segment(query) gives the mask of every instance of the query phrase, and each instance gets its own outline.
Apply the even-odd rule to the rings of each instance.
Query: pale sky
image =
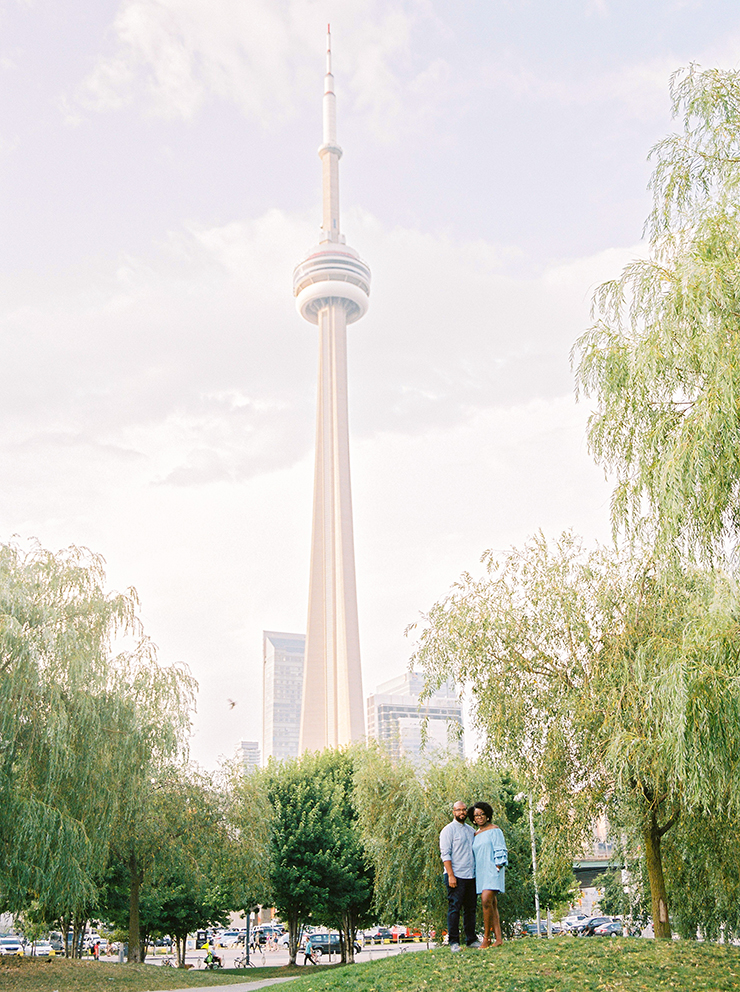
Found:
[[[735,68],[740,58],[740,7],[727,0],[69,0],[0,0],[0,300],[3,388],[0,394],[0,540],[35,538],[51,549],[82,543],[105,556],[111,589],[135,585],[162,663],[187,663],[201,685],[191,754],[209,768],[242,739],[261,739],[261,631],[306,629],[317,351],[316,329],[297,316],[291,294],[291,271],[316,239],[320,220],[321,97],[326,22],[333,24],[343,230],[374,273],[370,312],[349,330],[349,395],[358,592],[365,692],[405,669],[413,644],[402,632],[467,570],[478,572],[481,552],[572,527],[590,542],[608,537],[609,486],[587,452],[583,434],[588,405],[574,403],[568,349],[587,325],[590,293],[637,254],[649,204],[647,151],[670,129],[668,77],[689,62]]]

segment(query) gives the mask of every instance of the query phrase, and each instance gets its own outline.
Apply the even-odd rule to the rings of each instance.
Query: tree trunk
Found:
[[[354,924],[353,914],[350,911],[343,913],[342,920],[341,942],[342,948],[342,963],[354,963],[354,944],[356,933],[356,928]]]
[[[187,936],[181,937],[176,934],[175,941],[177,964],[177,968],[184,968],[185,964],[185,955]]]
[[[662,864],[661,845],[662,836],[674,821],[670,821],[663,829],[658,827],[656,813],[651,811],[648,819],[643,826],[643,836],[647,869],[651,892],[652,912],[654,935],[656,939],[671,939],[671,929],[669,919],[667,896]]]
[[[82,957],[82,947],[87,923],[87,919],[80,920],[77,918],[73,918],[73,927],[72,958],[78,959]]]
[[[128,944],[129,950],[128,963],[141,963],[139,903],[142,875],[138,868],[135,855],[131,854],[129,858],[130,891],[129,908],[129,933]]]
[[[288,945],[289,955],[289,965],[295,966],[296,962],[300,931],[298,915],[297,911],[291,911],[289,915],[288,922],[289,941]]]
[[[66,915],[61,918],[59,922],[62,935],[63,949],[62,953],[64,957],[69,957],[73,956],[73,949],[68,946],[68,934],[70,930],[72,918],[71,915]]]

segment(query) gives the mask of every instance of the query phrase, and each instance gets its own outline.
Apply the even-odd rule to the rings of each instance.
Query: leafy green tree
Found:
[[[656,572],[643,558],[622,560],[604,549],[588,553],[567,533],[551,547],[541,535],[499,562],[487,555],[487,575],[477,581],[465,575],[447,599],[435,605],[427,616],[414,661],[425,668],[430,691],[450,677],[470,691],[475,720],[490,757],[518,770],[542,805],[546,822],[559,825],[560,849],[574,856],[597,813],[616,814],[638,834],[650,884],[656,937],[669,937],[668,898],[662,859],[663,838],[684,813],[717,811],[735,814],[740,796],[736,771],[740,757],[740,666],[737,589],[729,577],[697,570]]]
[[[135,591],[107,594],[102,559],[84,549],[72,548],[54,554],[35,545],[27,553],[14,545],[1,545],[0,552],[0,888],[3,909],[19,912],[33,903],[46,918],[59,920],[64,934],[71,924],[79,932],[96,904],[101,872],[107,862],[109,845],[120,819],[122,807],[139,788],[150,758],[181,745],[187,725],[192,683],[182,671],[158,667],[152,646],[142,634]],[[115,654],[111,645],[125,639],[130,649]]]
[[[145,797],[140,797],[144,824],[140,823],[136,834],[126,834],[112,846],[113,860],[108,873],[108,883],[103,901],[104,912],[122,929],[130,930],[132,880],[131,865],[133,858],[138,871],[137,899],[139,956],[143,960],[146,947],[152,939],[168,934],[176,939],[178,964],[184,967],[185,937],[195,928],[227,922],[229,911],[237,906],[226,861],[230,830],[226,797],[208,776],[191,768],[170,768],[158,782],[151,783]]]
[[[365,858],[357,830],[353,791],[355,751],[326,749],[322,752],[308,752],[296,759],[270,763],[268,767],[243,777],[238,786],[241,810],[234,818],[240,833],[240,839],[251,851],[246,860],[261,863],[261,875],[246,892],[255,901],[274,905],[288,929],[290,962],[294,964],[302,927],[308,923],[336,926],[341,932],[343,960],[353,961],[356,930],[370,915],[372,871]]]
[[[358,929],[375,921],[373,909],[374,868],[367,856],[358,826],[358,813],[355,801],[354,781],[356,764],[362,752],[356,749],[341,751],[326,751],[321,754],[324,773],[334,782],[334,791],[327,821],[331,839],[330,857],[335,866],[328,909],[323,922],[340,931],[342,945],[342,961],[354,962],[354,945]]]
[[[185,766],[160,767],[158,778],[142,783],[142,787],[123,807],[120,830],[111,845],[112,863],[125,869],[128,903],[129,961],[144,960],[148,937],[168,932],[181,938],[183,929],[171,925],[177,921],[176,903],[182,916],[186,906],[177,896],[178,880],[188,882],[193,902],[202,905],[205,914],[202,923],[221,921],[227,909],[236,904],[224,869],[222,849],[229,835],[226,799],[207,776]],[[170,911],[165,911],[166,901],[170,899]],[[151,773],[156,766],[146,765]],[[115,920],[122,925],[119,913]]]
[[[592,301],[596,322],[574,347],[578,391],[596,398],[598,407],[589,420],[588,439],[596,458],[617,477],[612,504],[614,527],[651,535],[664,550],[680,546],[710,559],[735,549],[740,523],[740,380],[740,269],[740,73],[692,66],[674,74],[670,81],[674,115],[681,120],[682,130],[665,138],[651,151],[657,163],[651,181],[655,204],[645,227],[649,236],[649,257],[629,264],[619,278],[599,286]]]

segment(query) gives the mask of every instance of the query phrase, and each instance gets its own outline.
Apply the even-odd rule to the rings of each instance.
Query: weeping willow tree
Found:
[[[677,547],[713,561],[735,550],[740,526],[740,204],[740,73],[692,66],[673,75],[670,83],[674,115],[682,123],[682,130],[665,138],[652,151],[656,164],[651,183],[655,203],[646,225],[649,242],[649,258],[630,263],[618,278],[599,286],[593,301],[595,324],[575,344],[573,355],[579,392],[597,399],[597,408],[590,418],[588,436],[592,453],[617,478],[612,502],[613,526],[632,535],[648,534],[667,550]]]
[[[95,905],[100,877],[106,866],[112,831],[133,805],[153,765],[176,752],[183,745],[192,685],[185,673],[157,666],[154,650],[140,629],[136,592],[106,593],[102,559],[83,549],[71,548],[55,554],[36,546],[25,552],[13,544],[0,546],[0,904],[4,910],[19,912],[33,903],[48,921],[58,920],[65,931],[75,920],[84,922]],[[130,649],[115,653],[112,645],[127,637]]]
[[[552,544],[540,536],[500,560],[487,555],[487,575],[477,580],[465,575],[447,598],[426,614],[414,662],[425,670],[430,692],[450,678],[469,691],[476,725],[489,756],[517,770],[538,797],[548,823],[559,826],[562,846],[576,856],[594,818],[603,812],[637,836],[650,884],[655,936],[670,937],[669,904],[663,859],[664,838],[683,821],[708,815],[719,823],[736,818],[740,807],[740,600],[735,582],[720,573],[664,566],[659,570],[640,556],[623,559],[604,549],[588,552],[568,533]],[[716,879],[722,872],[722,863],[705,856],[702,863]]]
[[[499,762],[454,760],[433,763],[422,769],[405,760],[393,761],[381,748],[370,746],[359,756],[355,777],[355,798],[362,838],[375,870],[374,908],[382,922],[402,920],[427,935],[441,935],[446,927],[447,901],[439,849],[439,832],[451,819],[451,809],[456,800],[489,802],[494,809],[494,820],[504,833],[509,853],[505,894],[498,903],[504,932],[512,935],[517,920],[529,918],[535,911],[530,832],[526,803],[521,801],[518,785],[501,769]],[[548,843],[541,833],[542,822],[537,817],[538,851],[546,854],[541,860],[538,882],[543,906],[562,908],[569,903],[575,883],[571,860],[562,846]]]

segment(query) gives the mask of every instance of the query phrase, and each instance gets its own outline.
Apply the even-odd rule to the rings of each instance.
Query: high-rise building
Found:
[[[237,758],[241,761],[244,773],[248,773],[260,766],[260,751],[259,742],[255,741],[240,741],[237,751]]]
[[[263,631],[263,746],[262,753],[265,761],[271,756],[278,758],[296,757],[299,753],[299,743],[304,667],[305,635],[301,634],[269,631]]]
[[[315,475],[306,654],[300,741],[301,751],[342,745],[365,736],[356,591],[348,432],[346,326],[364,315],[369,306],[370,270],[340,232],[338,166],[342,151],[337,142],[334,79],[331,68],[331,33],[327,37],[326,69],[323,102],[323,142],[318,152],[322,162],[323,214],[319,243],[294,270],[294,293],[299,314],[319,327],[319,356]]]
[[[419,763],[447,756],[463,757],[463,743],[456,730],[463,727],[462,703],[453,685],[447,682],[433,696],[421,703],[419,698],[424,687],[424,679],[420,674],[407,672],[378,686],[375,694],[369,696],[367,701],[368,721],[368,736],[379,741],[392,758],[405,756]],[[426,740],[422,748],[424,720]]]

